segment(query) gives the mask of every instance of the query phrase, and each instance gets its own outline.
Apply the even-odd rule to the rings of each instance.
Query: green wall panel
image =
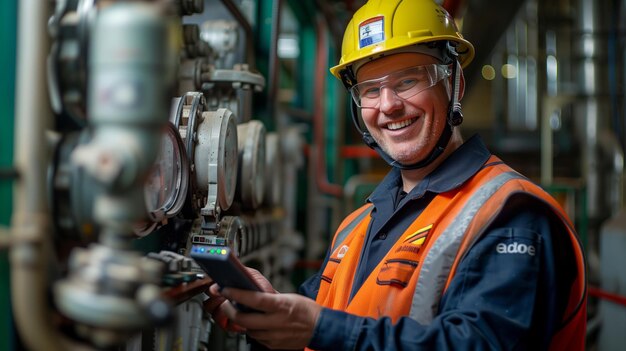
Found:
[[[0,4],[0,46],[5,54],[0,55],[0,162],[0,168],[5,169],[12,167],[13,151],[14,112],[15,55],[16,51],[17,17],[17,0],[2,0]],[[0,251],[0,350],[13,350],[14,333],[12,325],[12,318],[10,298],[10,282],[8,256],[7,251]],[[9,226],[11,216],[12,194],[12,183],[8,180],[0,180],[0,226]]]

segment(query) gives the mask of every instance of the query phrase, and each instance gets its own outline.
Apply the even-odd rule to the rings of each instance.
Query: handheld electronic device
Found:
[[[222,288],[229,287],[255,291],[262,291],[253,278],[229,247],[223,246],[205,245],[193,244],[190,255],[195,261],[208,275],[212,279]],[[247,312],[253,312],[254,310],[240,304],[233,302],[234,306],[242,311]]]

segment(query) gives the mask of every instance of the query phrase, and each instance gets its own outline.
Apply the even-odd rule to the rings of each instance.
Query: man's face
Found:
[[[379,93],[380,100],[376,108],[361,108],[362,119],[366,127],[379,146],[395,160],[403,164],[412,164],[423,160],[434,148],[446,124],[446,117],[449,100],[444,84],[446,78],[435,85],[420,92],[413,96],[403,99],[389,87],[383,86]],[[360,83],[365,81],[383,77],[395,72],[418,66],[438,63],[436,59],[430,56],[414,53],[400,53],[375,60],[364,65],[357,73],[357,81]]]

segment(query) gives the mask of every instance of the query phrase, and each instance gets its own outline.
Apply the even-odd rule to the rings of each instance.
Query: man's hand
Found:
[[[226,305],[231,305],[229,301],[224,298],[219,292],[219,288],[215,282],[211,283],[206,293],[211,297],[203,303],[203,307],[206,312],[210,314],[215,322],[223,329],[230,332],[245,332],[245,329],[235,324],[229,319],[224,311]],[[276,291],[268,280],[257,270],[252,268],[245,267],[252,276],[255,281],[263,291],[271,293],[276,293]]]
[[[245,313],[238,310],[230,303],[223,303],[223,311],[232,322],[245,329],[248,335],[267,347],[274,349],[301,349],[307,346],[311,338],[322,307],[313,300],[296,294],[263,293],[231,288],[226,288],[220,293],[223,297],[262,312],[263,313]]]

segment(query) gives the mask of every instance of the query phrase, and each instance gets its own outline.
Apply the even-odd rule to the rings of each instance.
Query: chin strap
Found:
[[[351,113],[353,122],[358,130],[361,134],[364,141],[369,147],[374,149],[390,166],[405,170],[424,168],[429,165],[442,154],[451,139],[453,128],[461,124],[463,119],[459,98],[460,92],[460,75],[458,71],[460,67],[458,60],[454,59],[452,70],[453,84],[451,94],[451,100],[448,109],[446,125],[436,145],[426,158],[416,163],[406,165],[400,163],[395,160],[381,148],[368,131],[362,129],[359,124],[357,106],[353,100],[351,104]]]
[[[459,61],[455,59],[452,69],[453,85],[451,95],[451,99],[448,111],[448,115],[447,117],[448,123],[451,127],[455,127],[460,125],[463,121],[463,115],[461,109],[461,105],[459,100],[460,92],[460,75],[457,71],[460,69],[460,65]]]

